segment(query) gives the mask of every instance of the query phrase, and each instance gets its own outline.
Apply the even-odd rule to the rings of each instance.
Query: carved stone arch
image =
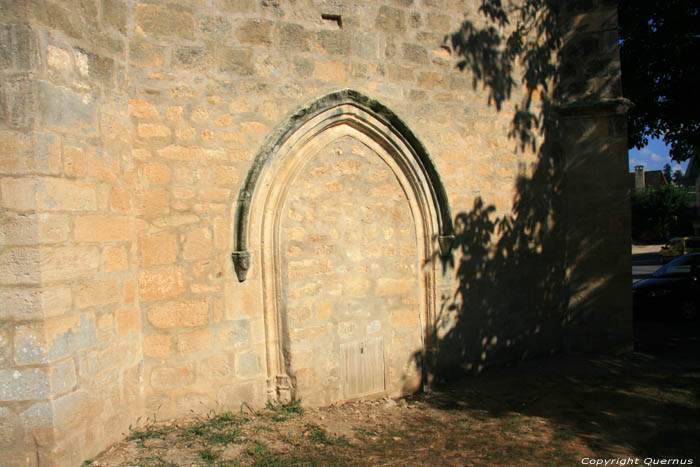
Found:
[[[405,195],[415,227],[417,254],[420,261],[418,282],[420,297],[419,314],[423,357],[430,346],[430,336],[434,335],[436,298],[437,256],[449,254],[454,236],[445,189],[425,148],[403,122],[385,106],[355,91],[343,90],[320,98],[293,115],[284,126],[278,128],[268,137],[254,161],[238,197],[235,214],[233,263],[239,281],[245,281],[248,270],[256,261],[263,291],[266,360],[269,398],[294,398],[294,384],[290,384],[290,355],[287,346],[289,335],[281,316],[282,300],[280,241],[280,217],[290,186],[305,163],[319,149],[343,137],[351,137],[373,151],[392,171]]]

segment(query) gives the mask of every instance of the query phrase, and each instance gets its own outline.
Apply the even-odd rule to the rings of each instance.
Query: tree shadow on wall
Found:
[[[569,104],[609,99],[620,96],[616,57],[611,51],[615,37],[604,39],[572,24],[572,18],[592,8],[610,5],[605,0],[573,1],[528,0],[504,7],[500,0],[482,0],[481,11],[487,19],[485,28],[465,20],[460,29],[445,39],[460,58],[459,69],[471,74],[474,87],[483,86],[489,91],[489,103],[501,112],[516,95],[509,136],[516,144],[516,151],[533,150],[537,156],[531,166],[519,166],[511,211],[503,214],[481,197],[475,200],[471,211],[457,213],[454,223],[456,236],[451,257],[440,258],[445,275],[455,271],[456,290],[444,292],[436,320],[435,334],[429,337],[429,356],[415,355],[415,361],[434,385],[486,368],[571,350],[601,350],[612,348],[615,340],[631,340],[631,294],[620,293],[630,286],[629,234],[625,225],[615,232],[613,221],[606,223],[605,212],[629,212],[627,186],[614,187],[612,182],[626,179],[617,175],[606,178],[605,169],[626,174],[626,160],[613,167],[599,167],[599,180],[584,166],[605,152],[613,140],[624,142],[624,114],[609,113],[603,122],[580,117]],[[651,426],[663,419],[663,412],[679,414],[683,406],[671,401],[660,411],[634,387],[637,380],[623,380],[616,376],[640,362],[622,360],[605,368],[609,377],[572,380],[556,401],[548,398],[550,383],[555,379],[567,380],[566,365],[537,377],[542,361],[533,360],[523,365],[523,381],[512,378],[487,400],[475,398],[465,389],[464,405],[478,407],[494,417],[515,411],[549,419],[555,426],[581,435],[595,452],[612,452],[621,443],[642,452],[657,434],[656,446],[691,439],[686,418],[676,431],[665,433],[652,429],[644,437],[630,428],[629,419],[639,410],[659,417],[645,419]],[[664,382],[649,373],[651,386]],[[599,393],[605,404],[593,403]],[[697,392],[697,382],[687,384]],[[604,392],[595,381],[607,385]],[[697,417],[697,409],[688,416]]]
[[[471,211],[458,213],[454,223],[456,236],[451,256],[440,258],[445,274],[454,267],[457,281],[456,291],[443,294],[435,335],[430,337],[432,353],[423,359],[416,354],[416,362],[438,382],[464,374],[481,372],[487,365],[500,365],[571,349],[570,339],[580,332],[581,326],[596,326],[601,304],[607,303],[615,277],[601,275],[591,284],[591,272],[600,265],[600,243],[609,235],[592,222],[584,229],[570,227],[575,205],[567,191],[580,192],[569,179],[581,162],[570,154],[572,144],[596,154],[603,152],[608,142],[584,120],[569,117],[567,106],[570,102],[595,101],[611,96],[619,96],[618,69],[608,45],[591,33],[577,33],[571,19],[595,7],[594,2],[563,2],[555,0],[527,0],[507,5],[498,0],[482,0],[480,10],[487,19],[483,28],[465,20],[460,29],[444,39],[459,59],[458,69],[471,74],[473,87],[483,86],[488,92],[488,102],[501,112],[506,103],[516,98],[508,137],[515,142],[519,161],[526,150],[537,154],[534,164],[519,163],[510,213],[497,215],[495,206],[477,197]],[[607,137],[624,136],[624,118],[622,114],[622,126],[606,127],[602,133]],[[627,203],[626,190],[616,203]],[[599,48],[607,53],[595,54]]]

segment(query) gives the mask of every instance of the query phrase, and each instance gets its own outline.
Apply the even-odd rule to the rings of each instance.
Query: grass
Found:
[[[214,412],[210,412],[205,419],[193,423],[182,430],[181,436],[198,438],[202,442],[212,444],[224,445],[238,442],[241,431],[240,427],[249,420],[245,417],[239,416],[229,411],[218,414]]]
[[[268,401],[264,410],[265,417],[274,422],[282,422],[294,417],[303,415],[303,410],[300,400],[293,400],[285,403]]]
[[[126,438],[127,441],[136,441],[138,445],[144,447],[146,440],[157,439],[164,439],[172,430],[172,428],[165,426],[158,426],[155,416],[153,419],[147,419],[143,427],[135,427],[129,426],[129,433]],[[138,424],[139,419],[137,419]]]
[[[280,458],[271,452],[265,444],[257,441],[254,441],[253,445],[248,448],[245,452],[253,460],[255,467],[275,467],[285,465]]]
[[[209,465],[215,464],[215,461],[221,457],[221,451],[215,451],[210,448],[206,448],[198,451],[198,455],[203,461]]]

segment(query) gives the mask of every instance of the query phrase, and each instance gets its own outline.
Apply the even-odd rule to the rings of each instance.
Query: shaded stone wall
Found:
[[[393,395],[414,387],[421,374],[445,376],[565,349],[611,350],[628,346],[631,340],[629,289],[628,225],[624,112],[612,101],[619,96],[613,9],[605,2],[573,3],[565,56],[586,67],[565,68],[556,105],[565,104],[556,139],[565,150],[555,164],[537,148],[522,147],[508,135],[526,92],[519,85],[496,107],[482,81],[456,67],[460,60],[443,42],[467,18],[480,28],[491,25],[478,13],[479,1],[387,0],[360,5],[350,1],[191,0],[179,2],[122,0],[0,1],[0,219],[0,446],[12,465],[76,465],[118,439],[139,416],[173,417],[214,408],[238,409],[243,401],[257,407],[281,393],[273,349],[291,351],[291,388],[318,404],[338,399],[338,370],[329,359],[307,361],[293,328],[304,334],[316,326],[332,326],[331,354],[347,341],[383,334],[388,388]],[[248,280],[239,284],[231,264],[236,198],[265,139],[286,125],[290,115],[324,95],[347,87],[378,101],[402,120],[429,154],[445,188],[458,233],[453,253],[440,259],[436,239],[422,239],[417,205],[405,181],[385,193],[359,192],[366,176],[374,190],[372,174],[383,163],[377,158],[352,181],[344,182],[354,169],[350,162],[316,184],[308,173],[294,182],[278,239],[283,248],[275,275],[262,275],[268,244],[254,242]],[[359,269],[352,271],[355,237],[366,215],[347,206],[348,227],[309,223],[292,215],[317,204],[331,210],[342,203],[379,198],[367,214],[380,240],[363,250]],[[274,276],[284,281],[285,314],[272,316],[265,285]],[[295,271],[294,246],[309,260],[318,253],[330,268]],[[376,304],[367,317],[351,319],[352,303]],[[307,169],[337,166],[322,150]],[[328,386],[322,396],[309,389],[317,383]],[[287,318],[289,327],[278,336],[273,330]],[[395,218],[383,212],[394,204],[401,213]],[[309,229],[303,237],[294,237],[294,227]],[[426,270],[436,271],[436,285],[430,284]],[[547,100],[537,92],[533,102],[540,106]],[[377,249],[379,269],[368,259]],[[343,291],[334,296],[333,275]],[[339,232],[323,240],[321,229]],[[318,293],[310,285],[320,273]],[[251,234],[262,228],[252,221]]]
[[[602,1],[592,13],[586,6],[573,1],[566,15],[566,41],[561,53],[563,74],[561,88],[563,106],[560,111],[562,140],[565,148],[565,207],[567,214],[567,274],[571,295],[567,318],[571,323],[568,346],[573,349],[595,351],[601,340],[616,349],[630,348],[632,315],[629,288],[631,271],[630,238],[630,187],[621,174],[628,166],[626,142],[626,102],[619,99],[622,94],[619,70],[619,45],[617,33],[617,4],[612,1]]]

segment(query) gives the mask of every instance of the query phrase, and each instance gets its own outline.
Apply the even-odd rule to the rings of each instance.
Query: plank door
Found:
[[[346,343],[340,345],[341,365],[341,382],[343,393],[346,399],[385,391],[385,375],[384,360],[383,337],[380,336]]]

